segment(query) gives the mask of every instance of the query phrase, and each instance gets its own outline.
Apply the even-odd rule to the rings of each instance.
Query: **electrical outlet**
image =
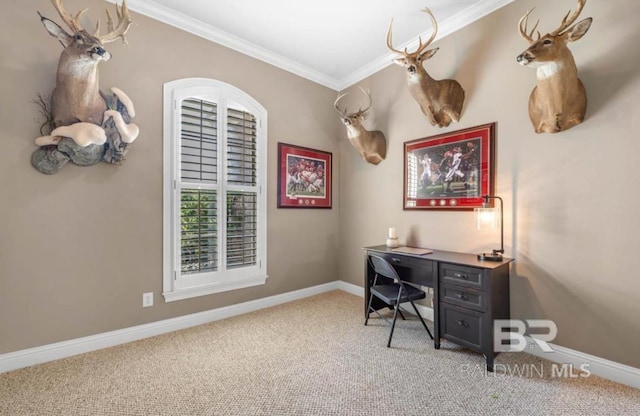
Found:
[[[143,293],[143,302],[142,306],[144,307],[148,307],[153,306],[153,292],[149,292],[147,293]]]

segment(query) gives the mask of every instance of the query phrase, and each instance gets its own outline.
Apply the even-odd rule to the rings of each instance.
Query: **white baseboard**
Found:
[[[347,282],[342,281],[338,281],[338,289],[339,289],[348,293],[355,295],[355,296],[364,297],[364,288]]]
[[[325,284],[229,306],[184,316],[76,339],[41,346],[4,354],[0,354],[0,373],[5,372],[126,343],[183,329],[251,312],[334,290],[341,290],[357,296],[364,297],[364,288],[344,281],[337,281]],[[546,353],[539,349],[529,350],[528,353],[560,364],[572,364],[578,370],[582,364],[588,363],[591,373],[600,377],[636,388],[640,388],[640,369],[625,365],[560,346],[548,344],[555,351]],[[424,318],[433,321],[433,309],[418,304],[420,312]],[[529,340],[531,345],[536,343]]]
[[[571,349],[554,344],[548,343],[549,347],[554,351],[545,353],[531,337],[526,336],[527,340],[527,345],[535,348],[529,348],[526,352],[535,356],[549,360],[556,363],[565,364],[571,364],[578,374],[581,370],[581,366],[585,365],[590,373],[606,379],[640,389],[640,369],[629,366]]]
[[[256,300],[188,315],[94,335],[17,351],[0,355],[0,373],[1,373],[97,350],[122,344],[187,328],[243,314],[338,289],[342,282],[337,281],[329,283]]]

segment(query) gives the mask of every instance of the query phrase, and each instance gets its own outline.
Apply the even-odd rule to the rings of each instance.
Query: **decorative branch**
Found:
[[[44,96],[40,93],[38,93],[37,98],[31,101],[39,107],[40,113],[40,117],[34,120],[35,121],[40,124],[40,132],[41,136],[51,135],[49,134],[55,129],[50,103],[50,95],[44,95]]]

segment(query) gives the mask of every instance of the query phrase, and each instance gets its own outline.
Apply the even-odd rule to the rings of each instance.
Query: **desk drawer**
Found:
[[[482,269],[451,264],[443,263],[440,267],[440,282],[446,284],[446,283],[468,287],[484,291],[486,284]]]
[[[413,257],[387,253],[381,256],[383,257],[390,263],[395,266],[398,266],[410,268],[418,268],[422,269],[425,273],[433,273],[433,262],[430,260],[417,258]]]
[[[460,345],[468,347],[477,350],[481,350],[483,342],[483,336],[489,336],[483,333],[485,314],[467,309],[461,308],[443,303],[440,306],[440,314],[439,318],[440,324],[440,331],[443,338],[450,340]]]
[[[459,286],[445,284],[440,287],[440,297],[441,301],[476,310],[481,312],[485,311],[486,300],[485,292]]]
[[[434,262],[431,260],[396,254],[397,253],[381,253],[380,256],[384,258],[395,268],[401,279],[407,281],[423,286],[433,287],[434,283],[435,271]]]

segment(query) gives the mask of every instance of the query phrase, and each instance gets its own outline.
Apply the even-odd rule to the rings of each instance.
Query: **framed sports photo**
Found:
[[[494,166],[495,122],[483,125],[406,142],[404,146],[404,173],[403,206],[405,210],[417,209],[470,210],[483,205],[483,195],[494,195]]]
[[[278,184],[277,188],[278,208],[331,208],[332,204],[332,153],[284,143],[278,143]]]

